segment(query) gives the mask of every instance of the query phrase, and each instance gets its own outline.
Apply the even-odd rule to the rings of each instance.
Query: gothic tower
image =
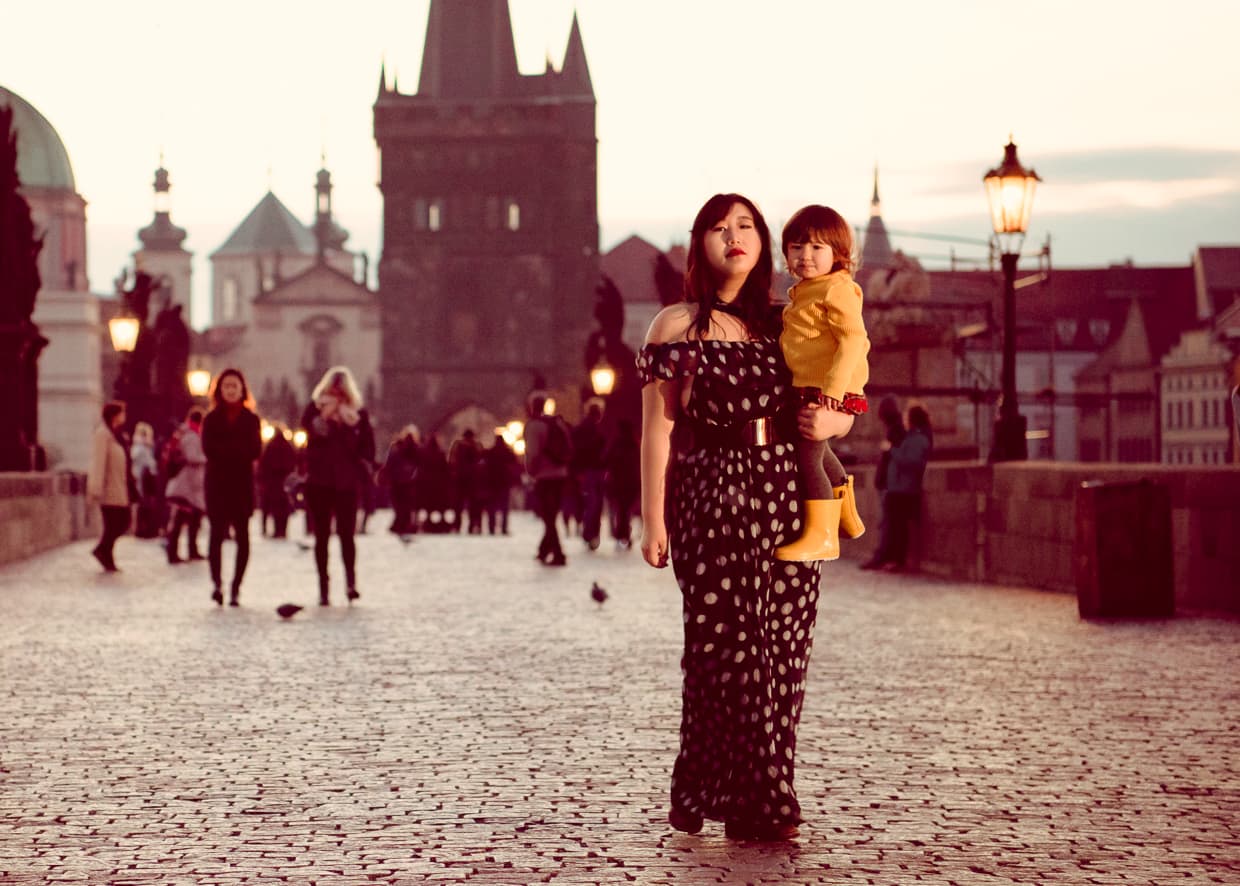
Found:
[[[574,16],[562,69],[529,76],[519,73],[506,0],[431,0],[418,92],[403,95],[382,70],[374,114],[374,133],[380,152],[380,188],[384,199],[383,250],[379,267],[385,424],[392,427],[411,420],[432,431],[459,410],[473,406],[505,420],[523,415],[523,400],[536,378],[559,390],[575,389],[585,381],[584,353],[598,276],[596,104],[578,22]]]

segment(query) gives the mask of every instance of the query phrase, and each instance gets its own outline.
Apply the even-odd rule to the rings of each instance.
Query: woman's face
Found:
[[[737,202],[732,205],[726,216],[705,232],[703,243],[706,258],[712,270],[722,279],[745,278],[757,264],[761,253],[762,242],[751,211],[745,204]]]
[[[122,410],[115,415],[111,422],[111,429],[117,429],[123,427],[127,419],[126,411]]]
[[[243,398],[243,386],[241,380],[234,375],[228,375],[220,381],[219,386],[220,395],[224,403],[237,404],[242,402]]]

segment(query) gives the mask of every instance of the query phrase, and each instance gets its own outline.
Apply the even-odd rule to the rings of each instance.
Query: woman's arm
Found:
[[[650,565],[660,568],[668,566],[669,542],[665,516],[666,483],[671,457],[671,438],[681,394],[681,382],[657,379],[642,387],[642,431],[640,447],[642,535],[641,546],[643,557]],[[683,339],[692,321],[692,314],[687,305],[674,305],[662,310],[653,320],[646,339],[646,344],[660,344]]]
[[[646,385],[642,392],[641,483],[641,512],[643,527],[641,546],[643,557],[650,565],[661,568],[668,564],[668,535],[665,518],[666,484],[671,452],[671,435],[674,425],[678,386],[669,381],[657,380]]]
[[[87,497],[92,503],[102,500],[104,479],[106,469],[109,441],[102,436],[99,430],[96,430],[93,440],[91,464],[87,474]]]

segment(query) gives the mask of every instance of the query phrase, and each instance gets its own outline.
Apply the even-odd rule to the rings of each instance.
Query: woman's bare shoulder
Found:
[[[661,344],[676,341],[684,341],[694,318],[694,312],[689,304],[680,303],[665,307],[653,319],[646,336],[645,344]]]

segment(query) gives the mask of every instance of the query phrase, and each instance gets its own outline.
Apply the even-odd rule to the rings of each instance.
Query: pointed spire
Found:
[[[893,259],[893,251],[888,233],[881,215],[878,185],[878,166],[876,162],[874,169],[874,180],[872,193],[870,218],[865,231],[861,259],[861,269],[862,273],[890,267]]]
[[[593,98],[594,92],[576,10],[574,9],[573,18],[563,64],[561,70],[561,94],[570,95],[587,95]]]
[[[472,0],[468,3],[431,0],[418,91],[421,96],[452,99],[489,97],[512,94],[517,91],[520,78],[507,0]]]
[[[381,68],[378,94],[379,98],[383,96],[388,92],[386,72],[386,63],[384,58],[381,62]]]

